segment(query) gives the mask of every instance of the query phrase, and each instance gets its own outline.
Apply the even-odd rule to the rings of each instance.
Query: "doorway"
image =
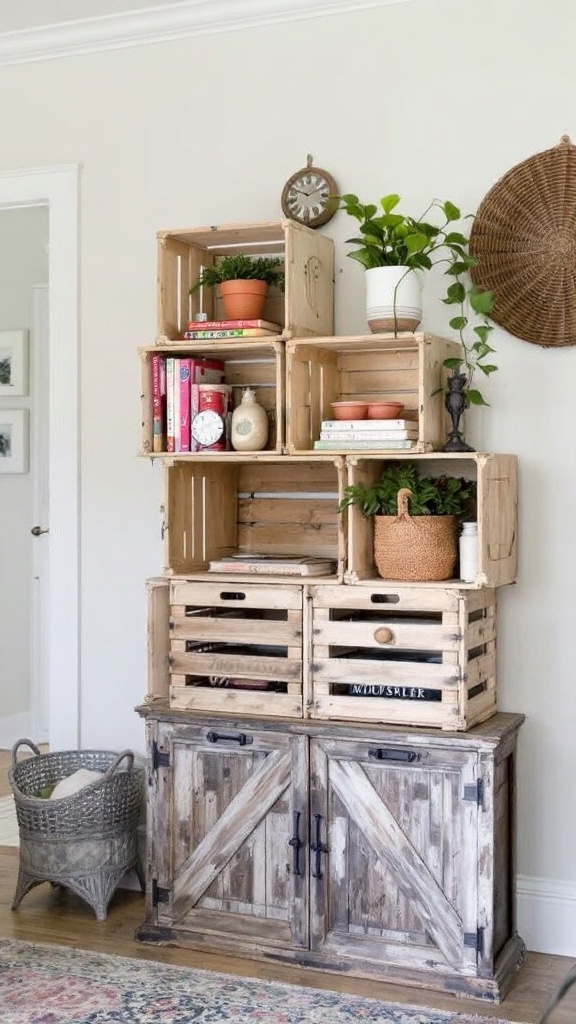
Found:
[[[44,623],[45,629],[41,651],[32,655],[42,660],[43,693],[32,690],[30,721],[40,730],[42,718],[47,721],[51,749],[75,749],[79,743],[79,603],[78,362],[78,168],[75,164],[0,173],[0,211],[31,207],[46,207],[48,212],[48,326],[47,416],[48,420],[47,493],[50,523],[36,524],[30,520],[29,529],[39,525],[49,531],[40,541],[45,544],[46,588]]]

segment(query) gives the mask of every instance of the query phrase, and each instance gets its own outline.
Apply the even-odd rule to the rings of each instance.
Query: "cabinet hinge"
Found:
[[[479,779],[474,783],[465,785],[463,797],[464,800],[470,800],[476,802],[478,806],[482,806],[483,802],[483,780]]]
[[[475,950],[480,956],[483,955],[484,949],[484,928],[479,926],[475,932],[464,933],[464,946]]]
[[[157,770],[159,768],[170,767],[170,753],[160,750],[156,740],[154,740],[152,746],[152,766],[153,770]]]
[[[159,886],[156,879],[152,879],[152,905],[156,906],[160,903],[169,903],[170,890],[164,887]]]

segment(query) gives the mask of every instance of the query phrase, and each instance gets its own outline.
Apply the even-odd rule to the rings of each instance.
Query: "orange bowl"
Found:
[[[367,410],[367,417],[370,419],[392,419],[397,418],[404,409],[404,404],[399,402],[369,402]]]
[[[368,403],[350,400],[348,401],[339,401],[331,403],[333,414],[335,419],[344,420],[349,420],[366,419],[368,408]]]

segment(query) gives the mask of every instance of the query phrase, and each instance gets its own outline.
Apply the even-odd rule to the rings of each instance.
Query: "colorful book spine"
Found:
[[[191,358],[182,358],[180,361],[179,385],[180,391],[180,402],[179,435],[177,440],[176,451],[181,452],[190,452],[191,436],[190,428],[191,420]]]
[[[152,358],[152,395],[153,417],[153,441],[152,448],[153,452],[162,452],[166,450],[166,435],[165,431],[166,421],[166,363],[164,357],[155,354]]]
[[[262,328],[270,331],[274,333],[281,333],[282,329],[281,325],[262,319],[233,319],[229,320],[197,321],[192,320],[187,323],[187,331],[206,330],[219,330],[257,328]]]
[[[166,451],[171,452],[175,452],[175,434],[174,411],[174,385],[175,359],[172,357],[167,357],[166,362]]]
[[[379,450],[410,449],[414,447],[415,441],[406,439],[398,440],[326,440],[322,439],[314,442],[314,450]]]
[[[188,330],[184,333],[184,339],[191,340],[226,339],[231,338],[262,337],[269,337],[276,336],[278,332],[260,328],[247,328],[245,329],[230,329],[216,330],[212,329]]]
[[[193,382],[208,384],[221,384],[225,375],[225,363],[220,359],[166,356],[154,353],[151,359],[152,415],[152,452],[187,452],[191,450],[191,424],[192,402],[191,386]]]

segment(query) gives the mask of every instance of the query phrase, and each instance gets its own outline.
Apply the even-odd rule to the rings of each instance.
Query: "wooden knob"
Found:
[[[379,627],[374,634],[374,638],[376,642],[384,644],[393,641],[393,632],[389,628],[385,627]]]

